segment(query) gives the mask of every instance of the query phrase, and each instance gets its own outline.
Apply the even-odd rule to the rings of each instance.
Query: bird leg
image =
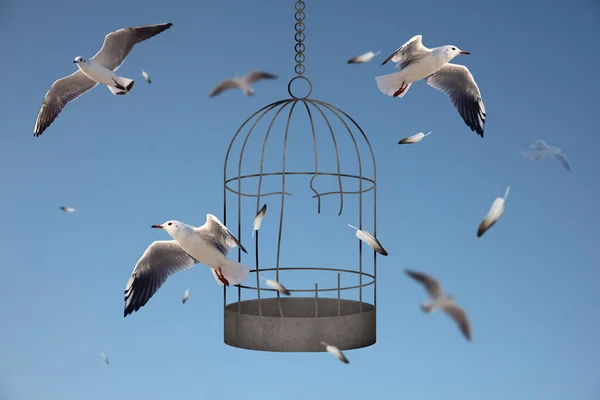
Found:
[[[215,270],[217,277],[224,285],[228,286],[230,285],[227,279],[223,276],[220,266],[218,270]]]
[[[403,82],[401,87],[393,94],[393,97],[396,97],[403,93],[407,89],[408,85]]]

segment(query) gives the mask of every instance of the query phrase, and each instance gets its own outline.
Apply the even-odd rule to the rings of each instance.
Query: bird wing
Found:
[[[405,268],[405,273],[412,278],[424,285],[425,288],[429,296],[434,300],[438,299],[443,297],[444,293],[438,280],[426,274],[406,269]]]
[[[462,308],[455,304],[451,305],[445,306],[443,308],[444,312],[452,318],[456,323],[459,327],[464,336],[471,342],[471,329],[469,321],[466,312]]]
[[[525,147],[526,146],[532,149],[537,150],[541,150],[545,149],[549,147],[545,141],[543,140],[537,140],[523,147]]]
[[[78,69],[76,72],[66,77],[56,80],[46,94],[42,105],[37,117],[34,129],[34,136],[40,136],[52,123],[57,117],[65,106],[71,101],[76,99],[90,90],[95,87],[98,83],[90,79]]]
[[[397,67],[400,69],[404,68],[413,61],[414,61],[423,57],[429,53],[429,49],[428,49],[422,45],[422,35],[417,35],[413,37],[400,47],[384,61],[383,61],[381,65],[384,65],[391,60],[397,63]]]
[[[563,166],[569,171],[571,171],[571,168],[569,163],[565,155],[561,153],[556,153],[558,154],[553,155],[554,158],[560,161]]]
[[[211,214],[207,214],[206,219],[206,223],[202,226],[195,229],[205,240],[213,244],[222,254],[226,256],[231,248],[238,246],[244,253],[248,253],[246,250],[241,244],[235,236],[230,231],[217,217]]]
[[[278,76],[264,71],[252,71],[245,78],[246,82],[250,84],[262,79],[274,79],[278,78]]]
[[[154,294],[164,283],[170,275],[188,269],[199,262],[188,254],[173,240],[167,241],[155,241],[149,246],[138,261],[126,286],[125,291],[125,302],[124,317],[128,315],[144,306]]]
[[[523,157],[531,160],[538,161],[542,158],[543,153],[539,150],[531,151],[523,151],[523,150],[520,152]]]
[[[99,51],[92,59],[98,63],[111,70],[116,71],[122,64],[135,45],[150,38],[155,36],[168,29],[174,24],[170,23],[163,23],[161,24],[149,25],[119,29],[106,35],[102,48]]]
[[[230,79],[227,79],[218,84],[209,95],[209,97],[213,97],[228,89],[236,88],[240,87],[240,85],[238,81]]]
[[[425,79],[430,86],[448,95],[466,124],[474,131],[482,137],[484,134],[484,127],[486,116],[485,109],[479,89],[471,73],[465,66],[448,63],[439,70]]]

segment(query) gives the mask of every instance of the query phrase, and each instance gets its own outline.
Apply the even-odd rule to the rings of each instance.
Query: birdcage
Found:
[[[226,154],[224,166],[224,209],[223,222],[247,248],[254,218],[265,201],[271,201],[267,215],[271,218],[279,206],[279,227],[270,244],[259,236],[269,236],[260,229],[253,233],[254,257],[237,249],[237,261],[254,268],[242,284],[224,288],[224,342],[231,346],[245,349],[282,352],[316,352],[325,350],[321,342],[333,344],[342,350],[365,347],[376,343],[376,277],[377,253],[357,238],[356,250],[352,268],[337,266],[280,266],[286,201],[293,194],[288,191],[292,180],[304,177],[315,201],[317,214],[321,214],[322,202],[333,197],[339,200],[338,216],[352,203],[356,214],[351,218],[361,230],[366,223],[371,231],[376,236],[376,175],[375,158],[369,140],[357,122],[342,110],[328,103],[309,98],[313,85],[304,74],[305,48],[305,2],[295,1],[295,68],[296,76],[287,84],[290,98],[269,104],[251,115],[235,133]],[[304,170],[288,166],[290,135],[308,135],[312,145],[304,148],[310,168]],[[295,276],[301,273],[337,274],[337,285],[325,286],[316,281],[309,286],[294,286]],[[356,154],[356,164],[350,172],[340,167],[340,141],[343,136],[350,144],[348,148]],[[274,276],[276,281],[284,283],[291,295],[285,297],[278,291],[264,285],[260,277],[266,273]],[[292,86],[298,80],[308,86],[308,93],[302,97],[295,95]],[[283,151],[266,151],[266,145],[278,137]],[[324,176],[331,187],[321,190],[316,189],[315,181]],[[330,142],[326,150],[316,145],[322,139]],[[261,160],[250,167],[248,160],[255,156]],[[330,168],[318,164],[323,160],[330,161]],[[276,262],[265,267],[265,258]],[[372,304],[363,299],[368,292]],[[233,296],[236,300],[228,303],[228,296]],[[265,255],[265,247],[272,251]],[[252,141],[255,151],[250,151]],[[233,155],[237,146],[239,154]],[[342,285],[343,280],[352,283]]]

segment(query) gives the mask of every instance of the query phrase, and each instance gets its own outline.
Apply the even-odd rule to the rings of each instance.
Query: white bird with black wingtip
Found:
[[[66,105],[92,89],[100,83],[105,84],[114,95],[124,95],[129,93],[134,85],[135,81],[115,74],[135,45],[157,35],[171,27],[173,23],[161,23],[163,24],[149,25],[119,29],[106,35],[103,45],[99,52],[90,59],[79,56],[72,61],[77,65],[78,69],[75,73],[54,82],[46,94],[34,127],[34,136],[38,138],[51,125]]]
[[[471,54],[453,45],[448,45],[429,49],[422,45],[422,35],[416,35],[390,55],[381,65],[385,65],[391,59],[401,71],[376,77],[377,85],[381,92],[390,96],[402,98],[414,82],[424,79],[428,85],[448,95],[464,121],[473,130],[483,138],[486,113],[479,89],[472,75],[467,67],[448,62],[462,54]]]
[[[547,144],[544,140],[537,140],[527,145],[522,147],[527,148],[531,151],[521,151],[521,153],[524,157],[535,161],[539,161],[547,157],[551,157],[559,161],[563,166],[563,167],[569,171],[571,171],[571,167],[569,162],[566,156],[561,149],[555,146],[551,146]]]
[[[236,75],[233,79],[226,79],[218,84],[209,95],[209,97],[213,97],[227,90],[237,88],[242,90],[246,96],[250,96],[254,95],[255,91],[250,85],[260,80],[269,79],[275,79],[279,77],[275,75],[264,71],[255,70],[244,76],[240,76]]]
[[[482,221],[479,226],[477,233],[477,237],[480,237],[496,223],[502,215],[504,211],[504,207],[505,201],[510,191],[510,187],[507,187],[504,197],[502,198],[499,197],[494,200],[491,207],[486,216]]]
[[[420,308],[426,313],[430,313],[436,309],[440,309],[453,319],[467,340],[471,342],[472,338],[470,322],[465,311],[455,303],[453,295],[446,295],[443,290],[439,282],[434,278],[426,274],[405,269],[406,274],[423,285],[433,302],[427,303],[421,303]]]
[[[176,220],[171,220],[159,225],[152,225],[152,228],[164,229],[174,240],[155,241],[146,250],[136,265],[128,282],[125,289],[125,299],[124,317],[144,306],[170,275],[190,268],[199,262],[209,267],[219,285],[237,285],[244,281],[249,273],[251,268],[227,257],[228,252],[237,245],[244,253],[248,253],[238,240],[218,218],[211,214],[207,214],[205,224],[199,227],[195,227]]]

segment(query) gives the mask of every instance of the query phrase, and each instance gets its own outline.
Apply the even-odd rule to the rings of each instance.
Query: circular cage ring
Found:
[[[297,42],[294,48],[297,53],[303,53],[305,51],[305,47],[304,43],[301,42]]]
[[[297,53],[294,58],[297,64],[303,64],[304,62],[306,57],[305,56],[303,53]]]
[[[304,32],[305,28],[305,24],[301,21],[299,21],[295,23],[295,28],[296,32]]]
[[[248,179],[272,176],[279,176],[306,175],[314,177],[319,176],[339,177],[349,179],[362,180],[364,184],[361,190],[355,190],[351,191],[345,190],[341,191],[343,195],[350,194],[356,195],[357,194],[366,193],[375,189],[375,180],[369,177],[343,173],[329,172],[315,172],[287,171],[285,172],[271,172],[257,173],[239,176],[235,176],[231,177],[225,181],[226,190],[235,194],[246,197],[263,197],[275,195],[285,195],[292,196],[292,193],[279,191],[259,193],[241,192],[234,187],[234,183],[238,183],[243,180]],[[330,195],[340,195],[340,190],[336,191],[317,193],[311,197],[315,198]],[[312,100],[306,100],[309,102]]]
[[[298,76],[293,78],[292,78],[288,84],[288,93],[295,99],[305,99],[309,97],[312,92],[312,84],[309,79],[303,76]],[[292,85],[294,81],[295,81],[299,79],[303,80],[308,83],[309,87],[308,93],[305,96],[301,97],[296,96],[292,91]],[[305,69],[303,65],[300,64],[295,67],[303,66],[302,67],[302,69]],[[301,73],[296,70],[296,71],[299,75]]]
[[[300,12],[304,10],[305,8],[305,4],[304,2],[300,0],[295,3],[295,7],[296,11]]]
[[[305,39],[305,34],[302,32],[297,32],[295,35],[295,40],[298,42],[303,42]]]
[[[335,272],[347,274],[352,274],[362,276],[368,279],[361,284],[349,286],[344,286],[329,288],[317,288],[318,293],[333,292],[338,291],[342,292],[367,287],[374,285],[376,279],[374,275],[363,271],[362,272],[355,270],[337,268],[317,267],[279,267],[278,271],[316,271]],[[240,283],[239,288],[256,291],[270,291],[275,292],[278,290],[264,287],[258,288],[258,287],[242,285]],[[287,288],[289,292],[302,293],[315,293],[315,287],[308,289],[293,289]],[[273,272],[277,270],[277,268],[259,268],[260,273],[267,271]],[[257,271],[258,270],[254,269],[248,272],[256,274]]]
[[[303,11],[299,11],[295,13],[295,17],[296,21],[303,21],[305,18],[305,13]]]
[[[304,74],[305,70],[305,68],[303,64],[297,64],[294,68],[295,72],[300,76]]]

